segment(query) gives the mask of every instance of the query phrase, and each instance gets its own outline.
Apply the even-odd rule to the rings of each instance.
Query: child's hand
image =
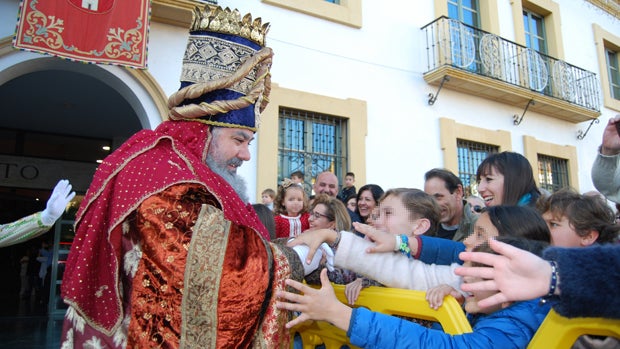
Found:
[[[354,222],[353,225],[356,230],[364,235],[368,239],[376,244],[365,251],[368,253],[393,252],[395,248],[395,238],[394,234],[389,233],[381,231],[370,226],[362,223]]]
[[[279,299],[276,304],[277,308],[301,313],[300,315],[287,323],[285,328],[290,328],[298,324],[308,320],[316,320],[327,321],[339,328],[346,331],[349,325],[352,312],[350,308],[339,301],[336,296],[327,275],[327,269],[322,269],[320,276],[322,288],[318,289],[313,288],[299,282],[289,279],[285,281],[286,285],[295,289],[301,293],[297,293],[282,291],[277,291],[275,296]]]
[[[426,299],[432,309],[437,310],[443,303],[444,298],[449,295],[451,295],[455,298],[461,303],[464,301],[462,294],[452,287],[446,284],[442,284],[431,288],[426,292]]]
[[[345,286],[345,295],[350,305],[354,305],[357,300],[362,289],[362,283],[363,279],[361,278],[357,278],[357,279],[350,283]]]

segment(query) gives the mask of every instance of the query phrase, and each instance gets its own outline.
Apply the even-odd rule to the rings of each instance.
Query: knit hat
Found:
[[[248,13],[242,19],[238,10],[207,5],[203,10],[195,7],[188,43],[183,59],[180,90],[170,96],[168,103],[170,120],[190,120],[223,127],[245,128],[257,132],[260,120],[260,114],[267,105],[271,83],[269,70],[271,66],[273,51],[265,45],[265,37],[269,28],[269,23],[262,24],[261,18],[252,19],[252,15]]]

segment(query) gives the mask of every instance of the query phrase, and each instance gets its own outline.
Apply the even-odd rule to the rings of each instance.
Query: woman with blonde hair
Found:
[[[310,216],[309,219],[309,230],[322,229],[333,229],[337,231],[349,230],[351,226],[351,219],[344,204],[337,198],[329,196],[326,194],[319,194],[314,199],[309,211]]]
[[[305,231],[310,231],[322,229],[328,229],[336,231],[348,231],[351,227],[351,220],[344,203],[335,197],[328,196],[327,194],[318,194],[315,198],[309,211],[310,216],[309,218],[310,228]],[[349,283],[357,279],[356,273],[346,269],[335,268],[327,273],[331,282],[344,285]],[[305,280],[309,284],[320,285],[320,267],[318,269],[306,276]],[[332,247],[332,253],[336,252]]]

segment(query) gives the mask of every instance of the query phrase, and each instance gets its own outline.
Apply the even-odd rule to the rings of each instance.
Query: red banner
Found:
[[[137,68],[146,68],[147,47],[150,12],[150,0],[22,0],[16,33],[13,42],[14,47],[53,55],[72,60],[127,66]]]

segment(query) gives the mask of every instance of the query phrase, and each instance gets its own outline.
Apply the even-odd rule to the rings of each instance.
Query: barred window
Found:
[[[332,171],[339,179],[345,173],[348,153],[347,144],[347,120],[339,117],[312,112],[285,108],[280,108],[279,113],[278,171],[278,182],[290,176],[291,172],[300,171],[304,173],[306,183],[312,183],[317,174],[324,171]]]
[[[457,139],[458,175],[462,182],[465,196],[472,195],[477,195],[477,189],[476,174],[478,167],[483,160],[488,156],[499,151],[499,147],[493,145],[482,143],[459,139]]]
[[[552,193],[562,188],[569,186],[568,171],[568,160],[540,154],[538,156],[538,171],[540,188],[544,189]]]

